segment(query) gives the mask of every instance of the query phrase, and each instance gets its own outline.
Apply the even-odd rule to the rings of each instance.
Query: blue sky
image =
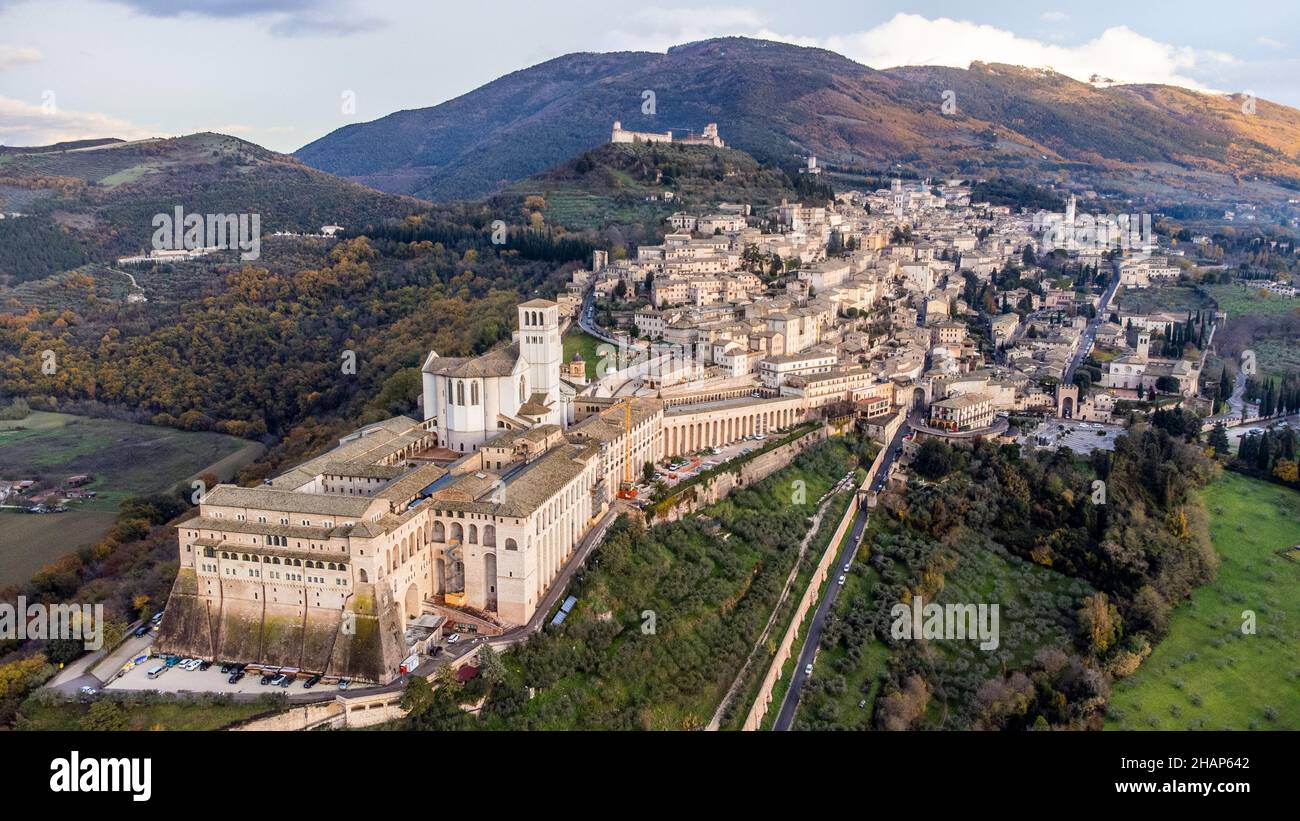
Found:
[[[509,72],[573,51],[663,50],[670,45],[734,33],[830,48],[873,67],[925,63],[965,66],[973,59],[1048,66],[1081,79],[1094,73],[1124,82],[1168,82],[1209,91],[1250,92],[1262,98],[1300,107],[1300,4],[1239,2],[1127,3],[925,2],[906,4],[829,0],[679,3],[567,0],[553,2],[360,0],[0,0],[0,144],[26,145],[97,136],[137,138],[217,130],[288,152],[342,125],[445,101]]]

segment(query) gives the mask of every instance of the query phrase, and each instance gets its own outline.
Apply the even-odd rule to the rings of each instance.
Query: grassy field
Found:
[[[1248,284],[1221,284],[1204,286],[1205,290],[1215,299],[1220,309],[1226,311],[1229,319],[1245,314],[1270,315],[1281,315],[1300,311],[1300,300],[1272,295]]]
[[[198,706],[181,702],[166,702],[124,705],[128,718],[128,731],[170,730],[189,731],[218,730],[252,717],[271,712],[276,709],[260,702],[233,702],[216,701]],[[81,722],[91,705],[77,702],[49,704],[30,699],[20,707],[19,729],[37,731],[77,731],[82,729]]]
[[[563,336],[563,361],[567,364],[576,352],[581,354],[586,363],[587,376],[590,381],[596,379],[597,367],[601,357],[596,348],[603,344],[600,340],[584,331],[575,322]]]
[[[1004,670],[1027,666],[1038,649],[1069,645],[1074,610],[1093,589],[1085,583],[1026,561],[978,534],[969,533],[952,543],[952,564],[945,573],[945,583],[934,603],[998,603],[1000,608],[1000,646],[994,651],[979,650],[972,641],[934,641],[934,679],[943,681],[949,695],[948,704],[936,697],[930,708],[938,719],[971,703],[979,686]],[[801,698],[794,728],[826,729],[831,728],[871,729],[870,719],[892,651],[886,643],[874,638],[859,646],[847,647],[844,641],[823,642],[816,659],[813,675]],[[871,517],[867,535],[831,616],[841,622],[868,610],[880,575],[868,561],[871,546],[898,528],[897,522],[879,512]]]
[[[1300,372],[1300,347],[1296,346],[1293,340],[1278,338],[1255,339],[1251,346],[1257,357],[1257,366],[1261,374],[1283,377]]]
[[[1144,313],[1163,311],[1185,314],[1189,310],[1194,311],[1210,307],[1207,299],[1193,287],[1171,286],[1142,289],[1122,289],[1119,298],[1119,307],[1125,311]]]
[[[0,511],[0,586],[25,581],[44,565],[61,556],[95,544],[115,521],[116,513],[104,510],[73,510],[66,513],[46,515],[32,515],[11,511]]]
[[[56,413],[36,412],[21,421],[0,421],[0,477],[7,479],[34,479],[52,488],[76,473],[94,476],[85,489],[98,493],[94,500],[73,500],[68,513],[37,515],[6,511],[0,514],[0,584],[23,582],[44,564],[97,541],[113,522],[120,502],[133,495],[164,491],[215,464],[233,468],[236,453],[245,457],[262,452],[259,444],[215,433],[194,433],[112,420],[86,418]]]
[[[113,510],[128,496],[165,490],[249,445],[244,440],[216,433],[183,431],[114,420],[85,418],[63,414],[36,412],[18,422],[0,422],[0,478],[42,479],[56,484],[74,474],[92,474],[94,478],[85,488],[96,491],[99,498],[83,503],[83,510]]]
[[[1117,684],[1109,708],[1108,729],[1300,729],[1300,559],[1283,555],[1300,541],[1300,493],[1226,472],[1202,492],[1211,515],[1211,533],[1222,560],[1216,580],[1200,589],[1175,611],[1169,633],[1135,675]],[[1257,619],[1255,635],[1242,633],[1244,611],[1253,611]]]

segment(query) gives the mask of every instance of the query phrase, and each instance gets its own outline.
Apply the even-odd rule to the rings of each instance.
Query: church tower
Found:
[[[559,326],[559,307],[557,303],[541,299],[533,299],[518,306],[519,320],[518,342],[521,356],[528,366],[527,382],[532,393],[544,393],[549,400],[556,401],[558,397],[563,349]]]

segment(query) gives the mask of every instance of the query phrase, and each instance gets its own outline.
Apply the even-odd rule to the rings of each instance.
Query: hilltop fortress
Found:
[[[720,148],[726,147],[724,141],[719,137],[717,123],[708,123],[700,135],[689,134],[685,137],[675,139],[671,131],[659,132],[641,132],[622,129],[621,121],[616,120],[613,124],[610,142],[615,144],[640,142],[647,143],[658,143],[686,145],[704,145]]]

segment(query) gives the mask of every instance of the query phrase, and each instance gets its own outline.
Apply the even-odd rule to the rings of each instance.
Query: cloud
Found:
[[[377,30],[387,25],[387,21],[377,17],[359,14],[353,7],[354,0],[108,0],[150,17],[167,18],[194,16],[217,20],[251,18],[270,20],[268,31],[278,37],[317,36],[341,36]]]
[[[1003,63],[1048,68],[1086,82],[1094,73],[1123,83],[1162,83],[1209,91],[1194,75],[1211,73],[1239,62],[1229,54],[1175,46],[1142,35],[1125,26],[1110,27],[1091,40],[1071,45],[1028,38],[994,26],[942,17],[933,19],[903,12],[869,29],[821,38],[790,35],[771,30],[764,15],[747,7],[726,6],[713,8],[647,8],[633,15],[627,26],[609,33],[614,47],[662,51],[671,45],[718,36],[744,35],[794,44],[826,48],[877,69],[909,65],[939,65],[966,68],[974,61]],[[1053,21],[1066,19],[1064,12],[1044,12],[1041,18]]]
[[[0,145],[44,145],[65,141],[109,137],[133,140],[158,135],[134,124],[99,113],[67,111],[57,107],[55,98],[51,96],[45,105],[36,105],[0,95]]]
[[[42,55],[40,51],[34,48],[26,47],[21,47],[0,43],[0,71],[26,64],[36,63],[42,60]]]
[[[899,13],[886,22],[864,32],[827,38],[826,47],[876,68],[924,64],[966,67],[973,61],[996,62],[1047,68],[1083,81],[1095,73],[1122,82],[1164,83],[1205,90],[1188,72],[1207,65],[1236,62],[1230,55],[1161,43],[1123,26],[1110,27],[1091,40],[1075,45],[1049,44],[991,26],[946,18],[928,19],[918,15]]]

